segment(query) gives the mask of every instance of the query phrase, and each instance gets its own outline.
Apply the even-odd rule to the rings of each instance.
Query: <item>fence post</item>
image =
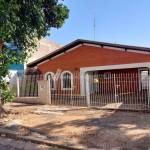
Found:
[[[90,94],[89,81],[89,75],[87,73],[85,77],[86,77],[86,97],[87,103],[87,107],[90,108]]]
[[[48,79],[48,96],[49,104],[51,104],[51,80],[49,79],[51,79],[49,74]]]
[[[148,76],[148,82],[149,80],[148,87],[149,91],[148,96],[148,108],[150,108],[150,73]]]
[[[17,81],[16,79],[17,83],[17,97],[20,97],[20,92],[19,81],[19,77],[17,75]]]
[[[117,95],[118,97],[117,93],[117,89],[115,88],[117,88],[116,81],[116,77],[114,73],[114,79],[115,91],[115,107],[117,110]]]

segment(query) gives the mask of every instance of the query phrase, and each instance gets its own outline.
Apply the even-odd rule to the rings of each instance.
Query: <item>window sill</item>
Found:
[[[71,88],[61,88],[61,90],[74,90]]]

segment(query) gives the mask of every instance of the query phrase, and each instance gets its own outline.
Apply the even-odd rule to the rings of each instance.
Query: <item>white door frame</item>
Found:
[[[142,90],[141,85],[142,83],[141,78],[140,74],[141,76],[141,71],[149,71],[150,74],[150,68],[140,68],[139,70],[138,68],[139,80],[139,90],[141,91]]]

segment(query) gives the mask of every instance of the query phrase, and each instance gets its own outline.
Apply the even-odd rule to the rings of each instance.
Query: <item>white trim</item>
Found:
[[[66,53],[63,53],[65,52],[62,53],[51,58],[51,60],[60,56]]]
[[[73,74],[69,71],[63,71],[61,74],[61,90],[72,90],[73,86]],[[63,88],[63,76],[65,73],[69,73],[71,76],[71,88]]]
[[[55,74],[54,73],[50,71],[51,72],[47,72],[44,77],[44,80],[47,80],[47,75],[50,74],[54,77],[55,80]]]
[[[119,69],[134,68],[139,68],[146,67],[150,68],[150,62],[147,62],[143,63],[139,63],[125,64],[116,65],[102,66],[88,67],[80,68],[80,71],[83,72],[91,71],[102,70],[108,70]]]
[[[78,45],[66,51],[66,53],[67,53],[83,45],[81,44]]]
[[[56,77],[54,73],[52,72],[47,72],[44,77],[44,80],[47,80],[47,75],[51,74],[52,76],[52,77],[54,84],[54,88],[51,88],[51,90],[56,90]]]
[[[145,71],[144,70],[149,72],[150,70],[149,68],[140,68],[139,70],[138,68],[139,81],[139,89],[141,92],[141,71]]]
[[[124,48],[120,48],[107,46],[103,46],[103,48],[108,49],[116,50],[125,51],[125,49]]]
[[[105,70],[110,70],[121,69],[125,69],[129,68],[127,69],[134,68],[150,68],[150,62],[146,62],[144,63],[138,63],[126,64],[114,65],[106,66],[102,66],[88,67],[80,68],[80,73],[81,71],[82,75],[88,72],[88,71],[92,71]],[[80,91],[82,96],[86,95],[85,94],[85,83],[84,79],[85,79],[84,77],[81,81],[80,79],[80,88],[81,86]]]
[[[143,51],[139,51],[135,50],[127,49],[127,53],[128,52],[140,53],[145,54],[150,54],[150,52]]]
[[[100,47],[102,46],[95,44],[93,44],[83,43],[83,45],[89,46]]]
[[[44,63],[49,61],[50,60],[46,60],[42,62],[36,65],[38,66]]]
[[[139,68],[138,71],[138,75],[140,75],[140,72],[144,70],[148,71],[147,70],[149,71],[149,68]]]

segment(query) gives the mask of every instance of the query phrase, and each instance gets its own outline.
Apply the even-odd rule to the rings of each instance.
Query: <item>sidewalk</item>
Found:
[[[41,150],[41,147],[44,150],[64,150],[62,149],[71,150],[99,150],[101,149],[90,148],[85,145],[80,144],[69,140],[70,141],[59,141],[55,142],[50,140],[40,139],[29,136],[23,136],[18,132],[13,131],[6,129],[0,128],[0,145],[6,145],[12,148],[17,148],[19,150]],[[6,138],[9,137],[11,138]]]
[[[27,142],[19,140],[16,140],[4,137],[0,137],[0,147],[3,147],[1,148],[8,150],[6,149],[15,150],[62,150],[64,149],[60,149],[44,145],[34,144],[36,143]]]

